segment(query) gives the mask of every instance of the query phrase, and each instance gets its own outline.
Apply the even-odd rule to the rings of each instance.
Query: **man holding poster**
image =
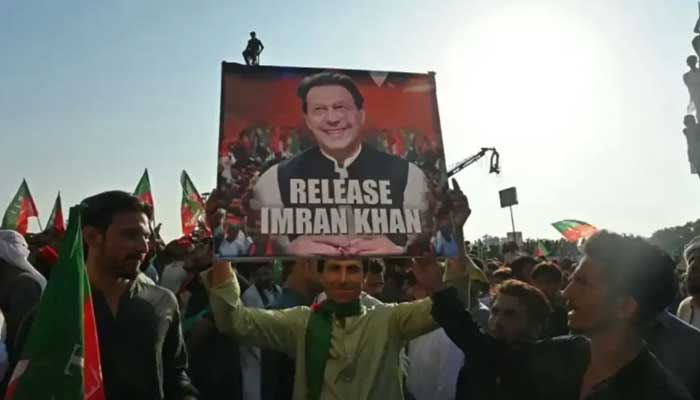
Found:
[[[251,207],[260,213],[260,232],[273,238],[286,254],[339,256],[358,255],[394,255],[406,253],[406,248],[418,237],[433,230],[429,207],[429,190],[425,175],[419,167],[397,156],[380,151],[363,142],[363,128],[366,118],[363,97],[354,81],[349,76],[336,72],[322,72],[304,78],[298,86],[297,94],[300,100],[304,121],[316,141],[316,145],[285,161],[271,167],[260,177],[255,186]]]

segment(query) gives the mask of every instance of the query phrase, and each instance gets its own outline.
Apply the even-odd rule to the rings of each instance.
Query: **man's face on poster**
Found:
[[[329,85],[327,86],[317,86],[310,89],[306,97],[307,107],[305,118],[307,125],[312,132],[321,149],[328,154],[337,158],[344,158],[350,156],[361,143],[361,129],[365,121],[365,112],[357,107],[350,92],[341,85]]]

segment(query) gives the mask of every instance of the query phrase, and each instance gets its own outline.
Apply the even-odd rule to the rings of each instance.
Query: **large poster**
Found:
[[[214,231],[217,257],[228,259],[269,257],[348,256],[382,256],[451,255],[457,250],[448,206],[441,201],[446,187],[446,173],[435,91],[434,75],[390,72],[284,67],[253,67],[223,63],[217,193],[221,217]]]

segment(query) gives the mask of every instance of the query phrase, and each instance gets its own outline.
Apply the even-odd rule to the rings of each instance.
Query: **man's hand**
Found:
[[[455,229],[461,232],[461,230],[471,214],[471,210],[467,198],[463,193],[455,178],[452,178],[453,189],[448,190],[447,195],[448,203],[452,212],[453,220],[455,225]]]
[[[435,292],[441,290],[444,286],[442,277],[443,273],[442,268],[434,257],[430,257],[426,258],[414,258],[410,269],[415,277],[417,285],[421,286],[427,293],[431,295]]]
[[[337,256],[346,254],[343,251],[343,244],[347,244],[347,240],[331,236],[326,237],[322,236],[305,235],[297,238],[291,242],[288,248],[288,253],[300,256],[311,255]]]
[[[214,263],[213,267],[211,271],[210,280],[210,287],[215,287],[225,283],[233,279],[234,271],[230,262],[216,260]]]
[[[405,251],[403,248],[395,244],[385,236],[381,235],[382,236],[372,236],[358,237],[351,240],[349,245],[346,249],[344,254],[351,255],[392,255],[401,254]]]

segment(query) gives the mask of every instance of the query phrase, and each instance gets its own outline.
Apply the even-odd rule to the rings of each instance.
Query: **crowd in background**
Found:
[[[286,355],[239,343],[235,338],[220,332],[215,321],[203,273],[212,267],[214,238],[184,236],[165,244],[156,229],[150,233],[147,259],[140,267],[142,280],[166,289],[174,295],[180,314],[180,328],[189,359],[187,374],[200,399],[243,399],[247,400],[292,398],[294,362]],[[536,326],[528,335],[533,340],[570,334],[566,316],[571,308],[561,293],[572,281],[572,275],[580,260],[578,252],[574,257],[534,255],[532,243],[519,247],[513,243],[498,246],[467,242],[464,247],[468,256],[468,289],[463,300],[467,310],[483,332],[504,336],[523,334],[511,331]],[[25,239],[12,231],[2,231],[0,242],[0,307],[3,316],[3,348],[0,371],[8,384],[9,372],[16,363],[45,283],[58,259],[55,249],[59,247],[61,237],[50,233],[29,234]],[[697,396],[700,385],[700,358],[696,357],[700,344],[700,265],[696,257],[700,256],[700,239],[695,239],[686,245],[684,257],[677,265],[677,292],[653,331],[649,328],[648,345],[668,368]],[[406,399],[456,399],[486,398],[474,393],[472,379],[479,374],[470,363],[470,356],[462,352],[441,329],[411,341],[404,347],[401,364]],[[250,308],[283,309],[300,305],[312,306],[325,299],[317,277],[318,261],[297,260],[239,264],[237,268],[243,303]],[[402,303],[424,298],[429,295],[417,282],[412,268],[421,260],[403,259],[371,259],[364,280],[363,304]],[[506,292],[522,305],[509,310],[493,307],[497,297],[503,299]],[[511,320],[519,316],[527,320],[521,328]],[[566,246],[561,246],[557,254],[566,254]]]

